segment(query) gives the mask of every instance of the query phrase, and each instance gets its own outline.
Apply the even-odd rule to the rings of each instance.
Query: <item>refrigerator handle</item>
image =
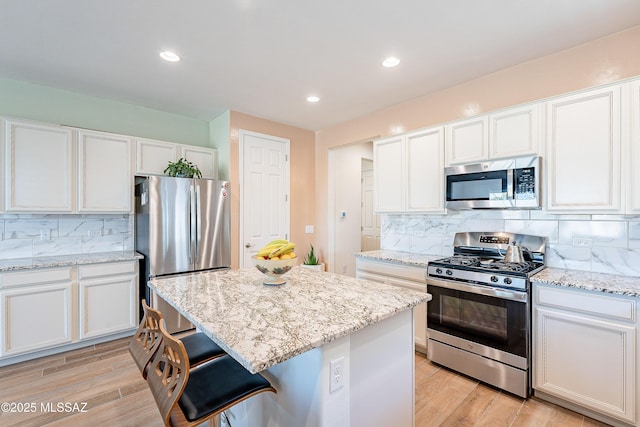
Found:
[[[201,196],[200,185],[196,184],[195,188],[196,200],[196,229],[195,250],[196,250],[195,254],[196,258],[193,262],[198,262],[199,253],[198,253],[200,248],[202,236],[201,237],[202,232],[201,215],[202,217],[201,204]]]
[[[194,264],[196,260],[196,226],[197,228],[196,219],[197,214],[196,201],[196,192],[192,183],[190,186],[190,238],[189,251],[190,263]]]

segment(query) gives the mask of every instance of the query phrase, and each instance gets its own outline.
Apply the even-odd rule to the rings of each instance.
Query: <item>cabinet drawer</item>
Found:
[[[407,266],[388,262],[370,261],[359,259],[357,259],[356,264],[357,270],[364,271],[376,274],[381,274],[385,276],[392,276],[408,280],[425,283],[426,286],[426,268]]]
[[[537,304],[573,310],[579,312],[632,322],[636,320],[636,300],[612,296],[599,292],[594,292],[575,290],[562,287],[549,287],[536,285],[535,290],[536,300]]]
[[[4,273],[0,275],[0,288],[4,288],[16,286],[51,283],[66,281],[70,281],[72,277],[72,268],[59,268],[57,269],[41,269],[25,271]]]
[[[79,279],[84,279],[105,276],[128,275],[135,273],[135,262],[131,261],[125,262],[109,263],[80,266],[79,270]]]

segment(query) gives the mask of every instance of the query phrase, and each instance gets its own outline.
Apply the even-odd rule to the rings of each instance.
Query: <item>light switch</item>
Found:
[[[306,225],[305,228],[305,232],[306,234],[310,234],[314,233],[314,226],[312,225]]]

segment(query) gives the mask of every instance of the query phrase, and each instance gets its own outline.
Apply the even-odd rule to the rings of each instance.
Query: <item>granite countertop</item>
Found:
[[[533,282],[581,289],[629,296],[634,297],[640,297],[640,277],[634,277],[575,270],[571,270],[548,267],[531,277]]]
[[[121,251],[117,252],[108,252],[88,254],[81,254],[45,257],[13,259],[5,260],[0,261],[0,272],[24,270],[43,268],[50,268],[88,264],[92,264],[134,260],[143,258],[143,255],[133,251]]]
[[[247,269],[197,273],[167,278],[157,278],[150,281],[149,286],[252,373],[259,372],[281,362],[373,324],[431,299],[429,294],[330,273],[309,270],[298,266],[283,276],[288,282],[280,286],[263,286],[264,275],[256,269]]]
[[[388,250],[375,250],[373,251],[360,252],[355,254],[356,257],[378,261],[390,262],[426,268],[429,261],[444,258],[440,255],[429,255],[407,252]]]

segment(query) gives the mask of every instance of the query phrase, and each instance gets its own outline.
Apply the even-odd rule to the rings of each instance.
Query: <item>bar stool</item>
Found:
[[[218,421],[219,414],[240,402],[260,393],[270,391],[277,392],[261,374],[252,374],[228,355],[217,358],[207,363],[191,369],[184,344],[169,334],[161,323],[161,343],[150,363],[146,380],[166,426],[194,426],[207,421]]]
[[[149,306],[144,299],[142,300],[143,316],[140,324],[129,345],[129,351],[141,372],[143,377],[146,378],[148,365],[157,350],[161,340],[160,325],[164,323],[161,312]],[[194,367],[211,360],[226,354],[218,345],[201,332],[197,332],[181,338],[188,355],[190,366]]]

